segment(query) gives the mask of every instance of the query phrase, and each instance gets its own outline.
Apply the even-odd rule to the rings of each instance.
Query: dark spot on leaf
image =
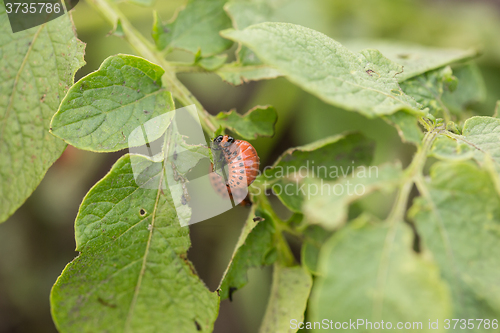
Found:
[[[184,195],[184,193],[181,197],[181,201],[182,205],[186,205],[187,203],[187,201]]]
[[[220,289],[217,289],[216,292],[219,297],[220,297]]]
[[[174,160],[177,160],[177,156],[178,156],[176,151],[174,151],[173,156]]]
[[[367,74],[371,76],[373,76],[371,75],[375,72],[374,71],[370,69],[366,71]]]
[[[98,302],[103,305],[107,307],[114,308],[116,308],[116,305],[114,304],[112,304],[106,301],[100,297],[98,297]]]
[[[146,215],[146,211],[145,210],[141,208],[140,210],[140,214],[141,216],[145,216]]]
[[[171,30],[166,27],[164,27],[163,30],[164,33],[169,33],[170,31]]]
[[[253,218],[253,221],[256,222],[261,222],[265,220],[264,218],[257,216]]]
[[[194,322],[198,331],[202,331],[200,330],[202,329],[199,323],[195,320]]]
[[[140,91],[140,89],[137,89],[138,94]]]
[[[235,287],[231,287],[229,288],[229,292],[228,296],[231,303],[232,301],[232,294],[238,289]]]
[[[123,85],[127,84],[126,83],[126,81],[123,81]]]
[[[410,54],[398,54],[397,57],[403,59],[408,59],[410,56]]]
[[[144,114],[149,114],[149,111],[145,110],[143,110]]]

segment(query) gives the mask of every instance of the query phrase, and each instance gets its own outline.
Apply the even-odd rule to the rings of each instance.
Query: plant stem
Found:
[[[91,5],[106,18],[109,22],[115,26],[119,23],[121,24],[125,38],[140,56],[162,67],[166,71],[162,77],[162,81],[165,86],[179,102],[185,106],[194,104],[197,109],[203,129],[208,133],[213,133],[216,129],[210,118],[211,117],[201,104],[176,77],[174,68],[169,62],[165,60],[162,54],[157,50],[155,46],[146,39],[143,35],[138,32],[121,12],[115,4],[107,0],[88,0],[89,4]]]
[[[265,194],[258,195],[258,200],[261,207],[263,209],[270,215],[273,221],[276,231],[274,235],[277,249],[278,249],[278,253],[279,259],[283,265],[288,267],[295,265],[295,258],[288,244],[283,235],[283,231],[288,231],[288,227],[285,222],[278,217],[274,211],[269,201]]]

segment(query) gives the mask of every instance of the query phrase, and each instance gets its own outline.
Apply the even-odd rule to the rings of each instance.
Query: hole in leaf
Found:
[[[402,95],[402,92],[399,90],[395,89],[391,89],[391,92],[393,95],[400,96]]]
[[[146,215],[146,211],[145,210],[141,208],[140,210],[140,214],[141,216],[145,216]]]

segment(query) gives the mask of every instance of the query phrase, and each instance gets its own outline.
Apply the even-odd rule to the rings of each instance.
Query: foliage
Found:
[[[221,300],[230,299],[247,284],[250,268],[273,265],[273,281],[261,332],[296,332],[289,320],[346,322],[356,317],[372,322],[422,322],[424,331],[428,330],[428,320],[444,323],[445,319],[460,318],[497,319],[500,315],[499,263],[500,253],[500,118],[474,115],[474,106],[485,99],[485,86],[474,60],[477,51],[428,47],[405,43],[356,40],[340,43],[315,30],[283,21],[279,2],[192,0],[167,24],[156,15],[152,33],[154,45],[139,33],[111,0],[95,0],[94,6],[134,48],[138,56],[120,54],[104,59],[99,69],[73,84],[74,72],[83,64],[81,43],[75,38],[68,15],[16,35],[4,32],[0,45],[5,61],[0,104],[4,106],[0,136],[0,146],[7,159],[1,161],[2,222],[25,200],[63,149],[65,142],[85,151],[110,152],[143,145],[159,148],[155,155],[124,154],[84,198],[74,224],[78,256],[66,267],[52,289],[50,301],[55,324],[60,332],[160,332],[167,327],[174,332],[212,332]],[[252,207],[217,291],[209,291],[186,256],[191,242],[186,224],[195,213],[190,202],[189,175],[200,159],[211,157],[207,148],[190,142],[191,137],[179,133],[182,123],[173,117],[173,110],[185,106],[192,118],[199,119],[207,139],[226,132],[246,140],[274,136],[281,111],[273,106],[257,106],[242,115],[235,110],[211,115],[175,75],[182,72],[210,72],[235,85],[280,76],[329,105],[375,120],[380,119],[395,127],[402,140],[417,150],[406,168],[397,160],[374,166],[375,142],[361,133],[347,132],[286,150],[259,175],[248,191]],[[363,205],[365,199],[378,195],[393,201],[389,213],[381,217]],[[192,62],[178,63],[165,58],[176,48],[192,53]],[[135,129],[153,126],[152,136],[130,141]],[[285,220],[278,214],[270,193],[281,201],[291,217]],[[301,258],[296,258],[290,247],[290,237],[301,243]],[[6,13],[0,12],[1,29],[8,29]],[[470,331],[490,331],[484,325]],[[316,109],[300,110],[314,115]],[[46,46],[56,49],[52,57]]]

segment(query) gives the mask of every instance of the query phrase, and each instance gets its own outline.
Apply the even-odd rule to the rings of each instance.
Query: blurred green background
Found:
[[[29,332],[57,332],[50,316],[49,295],[51,287],[66,264],[76,256],[73,223],[83,196],[110,168],[125,151],[111,154],[99,154],[81,151],[69,146],[60,159],[52,166],[36,191],[8,221],[0,225],[0,333]],[[491,115],[496,101],[500,99],[500,2],[483,0],[460,1],[456,0],[427,1],[421,0],[281,0],[283,4],[283,20],[316,29],[341,42],[354,38],[378,38],[416,42],[421,44],[445,47],[478,48],[484,53],[477,61],[483,74],[488,91],[486,102],[471,107],[479,114]],[[181,74],[180,78],[210,113],[215,113],[235,108],[242,113],[258,104],[270,104],[275,106],[279,114],[276,136],[253,141],[261,158],[261,167],[271,164],[286,148],[303,144],[348,130],[360,130],[377,142],[375,164],[397,159],[407,164],[414,151],[412,146],[402,144],[394,129],[381,120],[368,120],[357,114],[337,109],[300,90],[282,78],[270,81],[256,82],[237,87],[229,85],[213,74]],[[238,207],[219,216],[190,227],[193,247],[188,253],[200,276],[211,290],[216,289],[235,245],[249,208]],[[250,270],[248,286],[233,295],[233,302],[223,301],[215,329],[217,333],[256,333],[264,312],[271,281],[270,268]],[[117,53],[134,53],[125,41],[109,34],[111,26],[85,2],[81,1],[73,12],[78,37],[87,44],[85,57],[87,64],[77,74],[77,79],[97,69],[104,58]],[[151,9],[123,3],[120,7],[138,29],[149,37],[153,18]],[[153,6],[164,19],[172,17],[178,7],[186,2],[178,0],[160,0]],[[373,197],[363,203],[382,215],[390,203],[387,199]],[[168,57],[177,61],[189,61],[193,56],[182,52],[176,52]],[[287,218],[287,211],[274,200],[278,210]],[[297,254],[299,244],[292,243]]]

